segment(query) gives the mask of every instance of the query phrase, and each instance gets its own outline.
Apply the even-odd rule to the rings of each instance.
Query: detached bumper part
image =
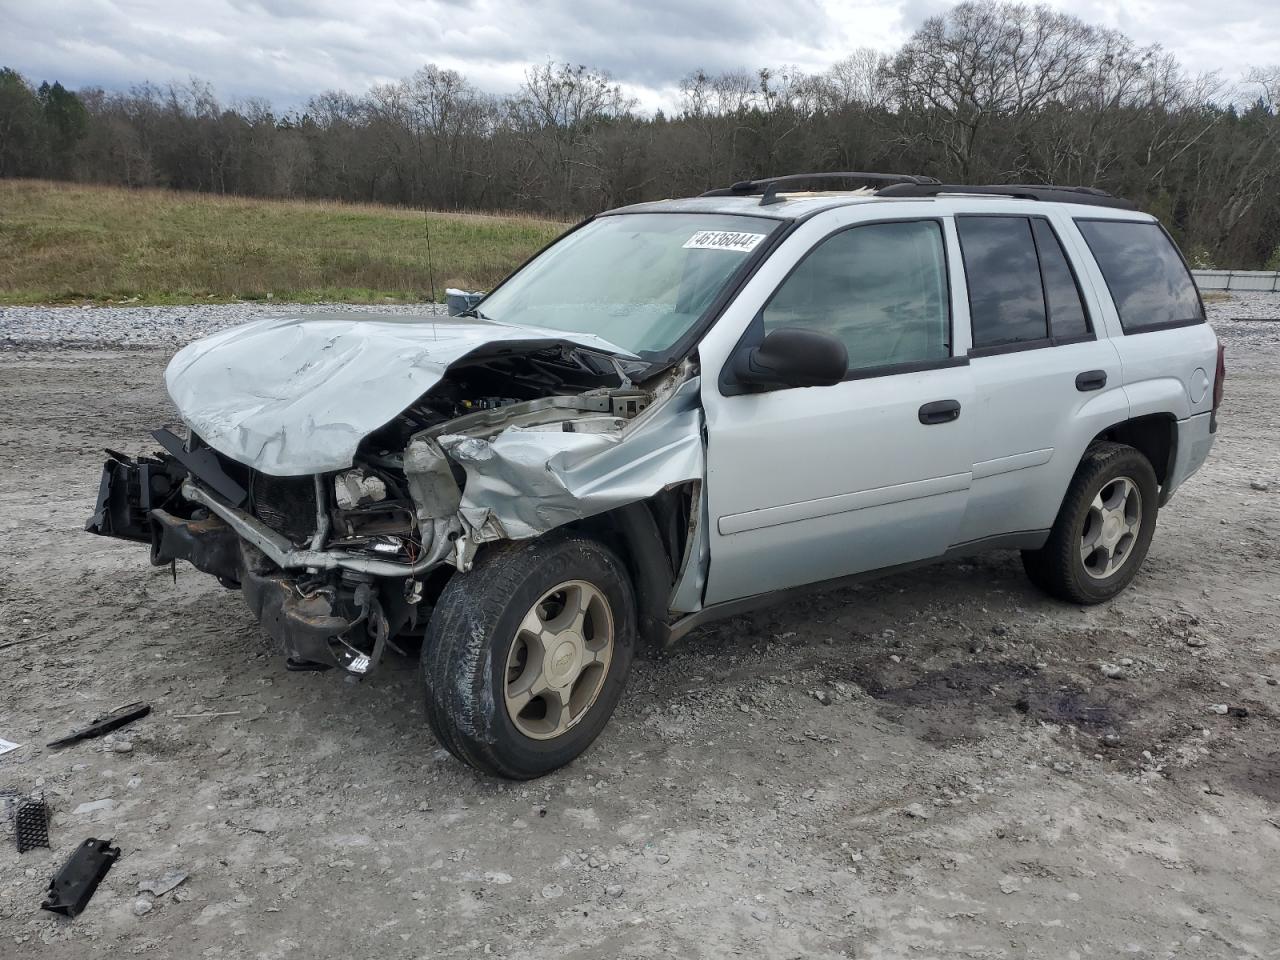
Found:
[[[150,514],[154,532],[151,561],[154,565],[162,566],[176,560],[185,560],[201,571],[217,577],[226,584],[240,581],[241,552],[239,539],[231,528],[215,515],[199,520],[189,520],[175,516],[161,509],[153,509]]]
[[[97,888],[101,880],[120,856],[120,848],[111,846],[110,841],[91,838],[81,844],[50,882],[49,895],[41,905],[42,909],[69,917],[75,917],[84,910]]]
[[[183,477],[159,460],[150,458],[133,458],[108,450],[108,460],[104,463],[94,514],[86,524],[86,531],[104,536],[144,542],[152,541],[149,517],[151,510],[162,505],[175,493]]]

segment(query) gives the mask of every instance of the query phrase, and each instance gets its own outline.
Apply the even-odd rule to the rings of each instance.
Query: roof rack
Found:
[[[1092,187],[1074,186],[1010,184],[1004,185],[965,185],[901,181],[878,189],[877,197],[933,197],[940,194],[983,195],[1011,197],[1021,199],[1100,206],[1129,210],[1138,209],[1131,201]]]
[[[808,181],[837,180],[854,180],[866,183],[883,183],[896,186],[917,187],[928,187],[939,185],[939,181],[931,177],[916,175],[867,172],[826,172],[796,174],[760,179],[739,181],[729,187],[710,190],[700,195],[704,197],[727,196],[749,196],[758,193],[762,195],[760,206],[781,202],[778,194],[780,188]]]

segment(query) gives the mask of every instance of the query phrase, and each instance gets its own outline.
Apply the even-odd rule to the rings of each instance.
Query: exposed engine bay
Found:
[[[236,412],[209,417],[214,402],[229,410],[224,383],[175,385],[175,367],[194,370],[187,348],[176,357],[167,376],[171,393],[189,427],[185,440],[164,429],[152,433],[162,451],[135,459],[109,450],[95,514],[86,527],[92,532],[150,543],[154,565],[188,561],[229,588],[239,588],[266,631],[285,649],[291,669],[341,668],[360,677],[373,668],[397,636],[418,632],[435,596],[451,576],[465,575],[484,543],[525,538],[654,498],[644,509],[663,530],[667,583],[653,590],[665,614],[678,577],[697,580],[706,564],[691,541],[704,467],[696,371],[689,362],[634,385],[630,377],[645,372],[644,363],[578,344],[523,340],[513,348],[472,350],[443,368],[433,384],[387,420],[362,433],[348,462],[337,469],[281,475],[282,456],[325,456],[332,464],[339,452],[305,448],[305,437],[286,435],[255,460],[247,454],[248,416],[265,425],[262,397],[294,412],[300,400],[286,392],[302,382],[327,405],[335,402],[325,385],[351,372],[352,362],[344,356],[328,382],[313,381],[315,365],[288,358],[295,371],[275,384],[255,384]],[[216,399],[191,410],[201,392]],[[335,340],[320,343],[321,358]],[[314,429],[319,447],[327,432]]]

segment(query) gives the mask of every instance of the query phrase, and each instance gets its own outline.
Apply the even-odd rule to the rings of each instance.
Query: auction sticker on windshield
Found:
[[[740,252],[751,252],[767,234],[708,230],[695,233],[682,247],[689,249],[706,249],[729,250]]]

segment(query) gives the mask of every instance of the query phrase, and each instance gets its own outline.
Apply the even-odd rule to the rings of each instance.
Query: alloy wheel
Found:
[[[572,580],[553,587],[534,604],[521,621],[506,663],[504,698],[509,717],[519,731],[530,738],[548,740],[562,735],[590,711],[605,683],[613,653],[615,634],[613,613],[604,592],[586,581]]]
[[[1142,522],[1142,498],[1137,484],[1129,478],[1122,476],[1107,482],[1092,501],[1083,527],[1079,546],[1080,556],[1086,573],[1094,579],[1106,579],[1121,569],[1132,554]]]

